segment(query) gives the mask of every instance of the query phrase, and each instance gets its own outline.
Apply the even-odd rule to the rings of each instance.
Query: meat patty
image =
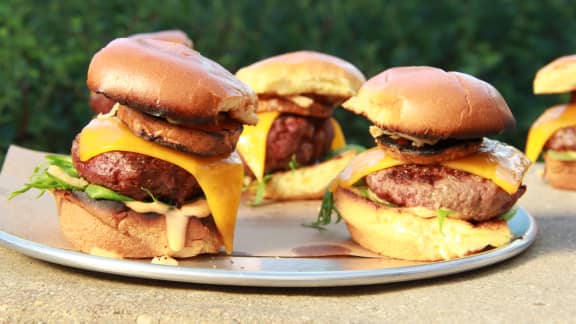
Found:
[[[267,139],[266,149],[265,172],[269,172],[288,169],[293,155],[299,165],[308,165],[314,163],[326,154],[330,149],[332,141],[334,137],[334,131],[330,119],[321,119],[285,114],[281,114],[273,123],[269,131]]]
[[[576,126],[571,126],[573,127],[568,127],[560,129],[553,134],[548,140],[545,145],[546,150],[547,149],[559,151],[565,151],[569,150],[576,151]]]
[[[423,165],[407,164],[375,172],[366,177],[367,184],[371,190],[384,200],[403,207],[413,207],[422,206],[430,209],[447,208],[459,212],[458,218],[473,221],[484,221],[501,215],[510,209],[526,190],[522,185],[515,194],[510,195],[491,181],[464,171],[457,170],[437,165]]]
[[[195,178],[185,170],[168,162],[137,153],[114,151],[101,154],[85,162],[80,161],[78,154],[78,137],[73,142],[71,152],[74,165],[81,176],[91,183],[106,187],[116,192],[133,198],[137,200],[145,200],[150,199],[149,195],[143,188],[149,191],[160,200],[174,203],[179,206],[202,192]]]
[[[110,111],[116,103],[116,102],[109,99],[102,94],[99,94],[94,92],[90,92],[89,100],[89,104],[91,107],[94,113],[98,114],[100,113],[104,114],[110,112]]]

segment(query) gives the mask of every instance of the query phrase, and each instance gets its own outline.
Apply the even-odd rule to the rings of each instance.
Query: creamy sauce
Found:
[[[105,257],[110,258],[119,259],[123,259],[122,255],[119,254],[115,252],[106,250],[98,247],[94,247],[90,250],[89,254],[97,256]]]
[[[205,199],[198,199],[198,200],[185,204],[179,210],[168,205],[158,201],[150,202],[143,202],[135,201],[125,202],[126,206],[139,213],[147,213],[151,212],[165,215],[166,223],[166,229],[168,244],[171,251],[179,251],[184,248],[186,240],[186,235],[189,217],[203,218],[210,216],[210,210]]]
[[[87,186],[88,182],[81,178],[76,178],[69,175],[60,168],[59,167],[54,165],[50,165],[47,170],[49,174],[70,185],[77,188],[83,188]]]
[[[166,265],[173,266],[178,266],[179,264],[179,262],[175,259],[168,256],[156,256],[158,257],[154,257],[151,261],[152,264]]]

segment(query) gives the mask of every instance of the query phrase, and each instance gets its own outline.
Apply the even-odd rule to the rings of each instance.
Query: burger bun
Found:
[[[420,207],[414,208],[405,208],[384,206],[362,197],[351,190],[338,187],[334,193],[334,205],[344,220],[353,240],[361,246],[373,252],[394,258],[406,260],[425,261],[436,261],[454,259],[477,253],[492,247],[500,247],[511,241],[512,235],[505,220],[492,220],[474,224],[461,219],[445,218],[441,229],[436,211]]]
[[[212,222],[202,222],[196,218],[190,218],[186,234],[185,247],[179,251],[172,251],[168,246],[165,217],[161,215],[140,214],[128,209],[121,203],[109,201],[96,201],[82,193],[62,190],[53,190],[52,193],[55,198],[62,232],[66,238],[76,249],[86,253],[94,253],[94,251],[105,251],[110,254],[125,258],[149,258],[157,256],[190,257],[205,253],[218,253],[223,243],[219,233]]]

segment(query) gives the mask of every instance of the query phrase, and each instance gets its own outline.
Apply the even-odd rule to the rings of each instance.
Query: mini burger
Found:
[[[130,36],[130,38],[137,39],[153,39],[167,41],[176,43],[184,45],[188,47],[193,48],[193,42],[189,38],[183,31],[179,30],[165,30],[163,31],[154,32],[148,33],[141,33]],[[91,108],[96,114],[101,113],[107,113],[111,110],[115,103],[102,94],[95,93],[91,90],[89,98],[89,104]]]
[[[254,194],[256,204],[264,198],[271,200],[316,199],[321,198],[328,184],[338,174],[354,155],[353,150],[332,158],[327,158],[328,153],[346,146],[340,126],[332,116],[333,110],[345,100],[353,95],[365,80],[363,74],[352,64],[334,56],[311,51],[299,51],[271,57],[240,69],[235,75],[254,90],[258,96],[259,101],[257,109],[259,120],[258,125],[246,127],[238,142],[238,150],[244,162],[249,179],[248,191]]]
[[[544,177],[545,181],[554,187],[561,189],[576,190],[576,55],[571,55],[558,58],[542,68],[537,73],[534,80],[534,94],[571,93],[571,99],[569,103],[554,106],[546,110],[536,121],[532,126],[529,132],[526,147],[526,154],[534,163],[542,152],[545,166]]]
[[[235,221],[243,183],[243,166],[234,149],[244,124],[256,124],[257,118],[254,112],[257,98],[252,91],[221,66],[184,45],[157,40],[121,38],[113,41],[94,55],[89,67],[87,84],[90,89],[117,103],[110,113],[97,116],[77,135],[72,145],[71,157],[48,156],[48,168],[40,169],[22,191],[32,188],[49,189],[56,199],[62,233],[77,249],[89,253],[105,253],[128,258],[143,258],[159,256],[189,257],[202,253],[218,253],[223,245],[229,254],[233,247]]]
[[[353,240],[368,250],[393,258],[424,261],[446,260],[464,256],[507,244],[513,238],[505,220],[515,213],[513,207],[525,190],[522,180],[530,162],[519,150],[498,141],[486,138],[514,125],[515,120],[508,106],[497,90],[489,84],[464,73],[448,72],[433,67],[417,66],[391,68],[368,80],[356,95],[344,103],[343,107],[364,116],[375,125],[369,129],[378,146],[358,154],[331,185],[331,193],[325,196],[318,224],[328,224],[331,210],[335,209],[345,221]]]

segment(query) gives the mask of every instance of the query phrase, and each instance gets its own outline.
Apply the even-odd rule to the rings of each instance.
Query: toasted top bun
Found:
[[[558,58],[546,65],[537,72],[533,83],[534,93],[536,94],[563,93],[570,92],[576,90],[576,55],[571,55]]]
[[[258,120],[254,112],[257,101],[255,93],[221,66],[188,47],[177,43],[148,39],[119,38],[113,41],[94,55],[89,67],[87,85],[92,91],[103,94],[110,99],[130,107],[155,116],[164,117],[177,123],[196,124],[216,123],[226,113],[230,117],[243,123],[254,125]]]
[[[239,70],[236,75],[240,80],[248,84],[258,94],[294,95],[301,94],[312,94],[341,97],[349,97],[355,94],[357,90],[365,80],[364,75],[352,64],[334,56],[312,51],[298,51],[275,56],[260,61]]]
[[[161,31],[146,33],[137,33],[129,37],[135,39],[140,39],[144,38],[160,40],[172,42],[181,44],[191,48],[193,48],[193,42],[189,38],[186,33],[180,30],[165,30]]]
[[[377,126],[381,128],[422,138],[441,139],[451,138],[467,139],[493,135],[515,125],[515,120],[507,104],[498,91],[491,85],[470,75],[457,72],[447,72],[438,68],[422,66],[398,67],[389,69],[368,80],[360,89],[357,95],[344,102],[342,107],[364,116]]]

